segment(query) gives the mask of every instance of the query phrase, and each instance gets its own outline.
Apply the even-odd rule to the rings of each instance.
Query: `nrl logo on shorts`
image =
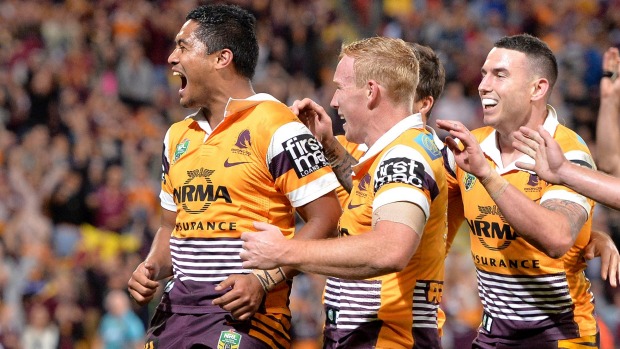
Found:
[[[474,186],[476,182],[476,177],[469,173],[466,173],[465,177],[463,181],[463,182],[465,186],[465,190],[467,191],[471,190]]]
[[[218,342],[217,349],[238,349],[242,338],[242,335],[238,333],[232,329],[227,331],[222,331]]]
[[[176,162],[187,150],[189,146],[190,142],[188,139],[184,139],[181,143],[176,146],[176,148],[173,159],[173,162]]]

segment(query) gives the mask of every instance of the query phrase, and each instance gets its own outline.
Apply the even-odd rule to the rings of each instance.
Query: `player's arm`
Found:
[[[404,268],[417,248],[425,222],[425,215],[421,208],[411,202],[394,202],[378,208],[372,216],[376,224],[372,231],[364,234],[335,239],[302,241],[302,240],[286,240],[276,227],[261,222],[254,225],[260,232],[248,232],[241,234],[244,241],[244,250],[241,254],[245,267],[271,267],[277,265],[286,265],[302,271],[350,279],[363,279],[400,271]]]
[[[146,304],[152,300],[156,292],[159,285],[158,281],[172,276],[172,263],[170,251],[170,237],[174,228],[176,220],[176,212],[166,210],[162,209],[161,225],[156,234],[149,253],[145,260],[136,268],[128,282],[128,289],[131,296],[138,304],[142,305]]]
[[[600,170],[615,176],[620,176],[620,150],[619,146],[620,142],[620,81],[617,77],[620,70],[620,55],[617,48],[611,47],[605,53],[603,59],[603,69],[607,72],[615,73],[616,77],[604,76],[600,82],[600,104],[597,121],[596,135],[597,159],[597,165]]]
[[[289,108],[310,130],[321,144],[325,155],[341,185],[346,191],[350,193],[352,188],[352,166],[357,165],[357,160],[349,154],[336,138],[333,133],[331,119],[322,106],[308,98],[301,100],[296,100]]]
[[[359,162],[352,156],[347,151],[341,143],[334,137],[331,138],[321,143],[323,146],[325,155],[342,187],[349,193],[352,191],[352,167]]]
[[[620,209],[620,179],[595,170],[572,163],[566,158],[559,145],[541,125],[537,131],[521,126],[520,131],[513,134],[516,140],[513,144],[517,149],[535,160],[534,164],[519,162],[515,163],[518,167],[535,172],[544,180],[550,183],[564,185],[581,194],[589,197],[596,201],[615,209]]]
[[[448,146],[453,153],[458,166],[477,177],[495,202],[508,222],[519,234],[524,239],[544,253],[553,258],[558,258],[565,254],[573,245],[577,236],[588,217],[588,213],[584,207],[576,202],[560,198],[556,199],[552,198],[546,200],[539,205],[531,200],[508,182],[493,169],[487,161],[476,139],[462,123],[455,121],[447,121],[437,120],[438,127],[450,132],[451,137],[446,140]],[[462,150],[452,137],[458,138],[464,146]]]

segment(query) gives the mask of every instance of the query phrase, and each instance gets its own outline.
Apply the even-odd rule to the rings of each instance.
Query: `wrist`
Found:
[[[571,162],[567,160],[562,163],[562,164],[557,171],[557,175],[559,183],[554,183],[561,185],[569,185],[573,180],[573,176],[580,172],[574,172],[575,168],[581,167],[578,165]]]
[[[265,293],[267,293],[274,289],[277,285],[284,281],[289,280],[281,267],[277,267],[279,268],[268,270],[262,270],[256,269],[252,270],[252,274],[256,276],[263,289]]]
[[[615,107],[620,107],[620,97],[619,95],[615,93],[610,93],[612,94],[601,94],[600,101],[601,101],[601,105],[607,104],[611,105]]]
[[[481,183],[485,188],[493,200],[496,201],[504,192],[508,186],[508,181],[502,177],[495,171],[491,169],[491,173],[487,176],[483,178],[480,178]]]
[[[325,150],[334,151],[336,148],[336,144],[340,144],[339,143],[335,136],[331,135],[329,136],[320,138],[320,142],[321,144],[324,149]]]

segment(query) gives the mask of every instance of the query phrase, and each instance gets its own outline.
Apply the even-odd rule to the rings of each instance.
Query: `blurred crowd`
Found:
[[[138,263],[144,258],[159,224],[162,139],[168,126],[191,112],[178,106],[179,80],[171,75],[167,59],[174,45],[173,40],[187,13],[200,2],[195,0],[1,0],[0,9],[0,346],[6,348],[143,348],[142,337],[152,308],[135,308],[125,293],[126,283]],[[257,17],[260,56],[254,83],[257,92],[268,92],[287,104],[306,96],[327,107],[334,90],[331,80],[341,43],[373,35],[393,36],[430,46],[438,53],[447,71],[446,88],[433,111],[432,118],[461,119],[470,129],[481,125],[481,112],[477,91],[482,63],[493,42],[505,35],[527,32],[546,40],[559,59],[560,75],[552,101],[563,123],[577,131],[595,153],[595,132],[602,54],[608,46],[620,46],[620,0],[529,1],[466,0],[239,0],[231,1],[251,10]],[[444,338],[445,348],[460,348],[474,336],[481,314],[466,238],[457,242],[447,262],[443,304],[448,317]],[[295,346],[314,348],[322,325],[321,291],[323,279],[312,274],[298,276],[292,295]],[[589,267],[597,309],[608,339],[620,344],[620,293],[601,281],[596,260]],[[598,204],[595,214],[596,225],[620,242],[620,215]]]

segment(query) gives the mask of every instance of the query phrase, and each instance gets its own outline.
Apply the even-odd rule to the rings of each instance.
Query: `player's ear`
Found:
[[[366,84],[367,104],[367,108],[370,109],[374,109],[379,102],[380,94],[381,94],[380,85],[374,80],[369,80]]]
[[[231,50],[225,48],[217,52],[216,63],[217,65],[221,67],[225,67],[232,63],[233,61],[233,54]]]
[[[539,78],[535,80],[534,81],[532,85],[531,99],[533,100],[537,100],[541,99],[546,98],[546,95],[550,87],[549,81],[545,78]]]
[[[414,103],[414,113],[419,113],[423,115],[428,115],[434,104],[434,98],[431,96],[427,96],[415,102]]]

